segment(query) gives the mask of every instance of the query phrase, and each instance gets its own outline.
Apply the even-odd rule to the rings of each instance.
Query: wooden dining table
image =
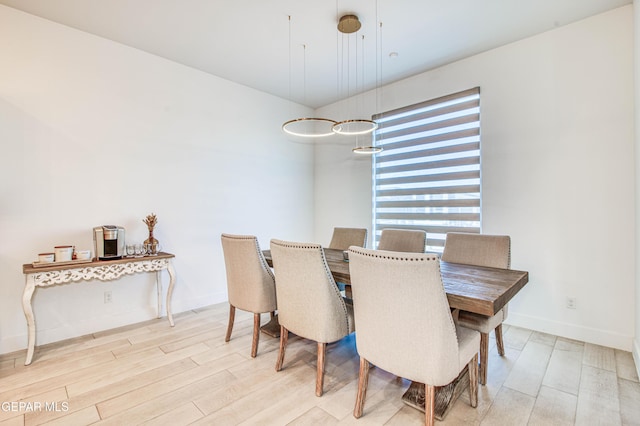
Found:
[[[443,285],[451,308],[488,316],[496,315],[528,282],[528,272],[517,270],[492,268],[445,262],[441,261],[440,266]],[[436,395],[436,418],[442,420],[453,404],[456,398],[468,386],[467,371],[465,368],[460,376],[450,384],[438,389]],[[336,282],[340,282],[349,285],[351,281],[348,262],[345,258],[342,250],[324,248],[324,252],[327,264]],[[413,383],[403,396],[403,401],[409,405],[424,410],[424,384]],[[266,249],[263,253],[268,264],[272,267],[272,259],[270,251]]]

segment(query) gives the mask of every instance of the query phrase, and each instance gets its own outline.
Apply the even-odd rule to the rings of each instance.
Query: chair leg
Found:
[[[470,403],[473,408],[477,408],[478,398],[478,354],[476,353],[472,359],[468,364],[469,386],[469,395]]]
[[[234,323],[235,315],[235,306],[234,306],[230,304],[230,308],[229,315],[227,333],[226,332],[225,342],[229,342],[230,340],[231,335]]]
[[[360,356],[360,364],[358,385],[356,402],[353,414],[355,418],[360,418],[363,413],[365,399],[368,385],[369,371],[370,365],[368,361],[364,358]]]
[[[316,396],[320,397],[323,393],[324,372],[325,366],[326,343],[322,343],[318,342],[317,345],[317,366],[316,389]]]
[[[275,371],[281,371],[284,359],[285,351],[288,339],[288,331],[285,327],[281,325],[280,328],[280,343],[279,352],[276,364]]]
[[[346,284],[348,285],[345,285],[345,297],[352,299],[353,297],[352,292],[352,288],[350,284]]]
[[[489,342],[489,335],[486,333],[480,333],[480,357],[479,380],[480,384],[486,385],[487,375],[488,354],[489,348],[488,350]]]
[[[434,426],[435,422],[435,386],[429,385],[425,385],[425,426]]]
[[[253,337],[252,339],[251,358],[255,358],[257,354],[257,350],[259,341],[260,329],[260,314],[258,313],[254,313]]]
[[[503,338],[502,327],[502,323],[495,328],[495,332],[496,342],[498,353],[500,356],[504,356],[505,354]]]

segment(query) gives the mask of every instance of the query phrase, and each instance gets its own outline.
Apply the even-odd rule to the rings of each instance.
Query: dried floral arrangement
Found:
[[[150,244],[154,245],[153,251],[152,255],[153,254],[157,253],[158,240],[154,238],[153,234],[154,228],[158,222],[156,215],[153,213],[145,217],[143,221],[147,226],[149,233],[149,238],[143,242],[146,244]]]
[[[142,221],[147,225],[149,232],[153,232],[153,230],[158,221],[156,215],[153,213],[149,215]]]

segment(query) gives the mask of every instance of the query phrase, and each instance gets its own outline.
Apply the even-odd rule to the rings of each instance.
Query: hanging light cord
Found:
[[[291,80],[292,74],[292,64],[291,41],[291,17],[289,14],[288,19],[288,69],[289,73],[288,90],[288,95],[290,103],[291,103],[292,84]]]
[[[297,137],[314,138],[330,136],[334,134],[332,128],[336,121],[331,119],[323,118],[302,117],[302,118],[293,119],[285,122],[282,126],[283,131],[289,134]],[[288,16],[289,26],[289,97],[290,105],[292,106],[291,94],[292,90],[292,84],[291,80],[292,70],[292,44],[291,15]],[[306,44],[303,44],[304,52],[303,77],[304,88],[303,95],[303,103],[306,103]]]

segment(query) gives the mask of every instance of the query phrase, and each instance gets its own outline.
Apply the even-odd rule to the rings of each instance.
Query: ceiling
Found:
[[[394,81],[612,9],[632,3],[632,0],[540,0],[528,1],[504,0],[101,0],[0,0],[2,4],[133,47],[229,80],[315,108],[326,105],[361,91]],[[338,18],[345,14],[356,14],[363,26],[354,36],[344,36],[337,31]]]

